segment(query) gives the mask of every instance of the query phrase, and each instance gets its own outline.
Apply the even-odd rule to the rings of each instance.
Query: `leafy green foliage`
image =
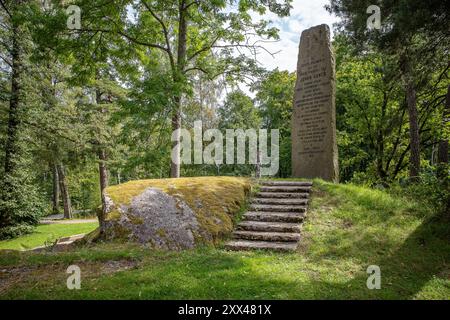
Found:
[[[409,135],[409,126],[407,120],[407,108],[404,97],[402,83],[397,80],[395,59],[373,50],[359,55],[354,55],[355,49],[348,37],[339,34],[335,39],[337,88],[336,99],[338,139],[341,177],[344,181],[351,180],[372,185],[380,183],[385,184],[403,178],[407,175],[406,169],[408,165],[408,153],[410,148]],[[432,144],[439,129],[446,89],[445,82],[441,80],[443,73],[439,70],[428,75],[429,79],[419,92],[417,102],[418,106],[422,153],[425,158],[431,158]]]
[[[42,213],[42,195],[35,180],[37,177],[30,167],[32,160],[30,156],[33,150],[33,131],[27,128],[26,122],[33,116],[27,105],[35,102],[34,97],[36,91],[33,85],[33,77],[25,70],[29,69],[33,70],[33,66],[27,61],[34,46],[30,39],[31,27],[26,17],[29,7],[27,3],[6,2],[8,10],[1,10],[0,15],[2,22],[0,34],[3,40],[0,51],[2,74],[1,100],[0,104],[2,111],[0,118],[4,127],[1,133],[4,150],[3,162],[0,171],[1,178],[0,183],[0,238],[7,238],[16,236],[22,233],[30,232]]]
[[[237,90],[228,94],[223,106],[218,111],[219,117],[220,119],[219,128],[224,129],[252,129],[259,130],[261,121],[258,112],[254,105],[252,99],[239,90]]]
[[[296,78],[294,73],[276,70],[270,72],[254,85],[253,90],[257,92],[255,100],[257,104],[260,113],[263,120],[263,128],[280,130],[280,167],[278,176],[283,177],[289,177],[291,174],[291,120],[294,89]]]

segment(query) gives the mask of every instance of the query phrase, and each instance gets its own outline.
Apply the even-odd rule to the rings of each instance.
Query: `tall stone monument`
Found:
[[[322,178],[329,181],[338,182],[338,154],[336,138],[335,84],[335,63],[330,41],[330,31],[328,26],[323,24],[313,27],[302,32],[300,42],[297,69],[297,79],[295,88],[292,121],[292,170],[293,177],[310,178]]]

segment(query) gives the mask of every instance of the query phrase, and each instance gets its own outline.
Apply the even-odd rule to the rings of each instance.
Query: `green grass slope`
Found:
[[[106,243],[62,253],[26,253],[12,252],[0,254],[0,299],[180,299],[448,299],[450,295],[450,260],[449,223],[437,218],[432,208],[407,197],[395,196],[386,192],[350,185],[336,185],[315,180],[311,208],[304,227],[302,245],[298,252],[288,254],[267,252],[229,252],[219,248],[205,247],[183,252],[167,252],[145,249],[132,245]],[[67,290],[65,269],[71,264],[78,264],[82,271],[81,290]],[[369,290],[366,285],[368,275],[366,271],[369,265],[378,265],[381,270],[381,290]]]

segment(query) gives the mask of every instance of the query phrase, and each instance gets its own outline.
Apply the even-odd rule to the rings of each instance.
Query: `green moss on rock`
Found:
[[[144,220],[140,217],[135,216],[131,214],[128,214],[128,217],[132,224],[137,225],[143,224],[144,222]]]

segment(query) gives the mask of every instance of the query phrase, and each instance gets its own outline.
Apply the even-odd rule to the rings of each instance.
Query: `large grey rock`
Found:
[[[294,96],[294,102],[292,120],[292,163],[293,177],[312,178],[321,178],[331,181],[338,182],[338,153],[336,139],[335,82],[335,64],[330,42],[330,33],[328,25],[319,25],[303,31],[300,40],[297,70],[297,78]]]
[[[148,245],[155,248],[176,250],[193,248],[196,243],[196,238],[208,238],[208,234],[204,233],[201,229],[193,211],[185,202],[178,198],[169,195],[158,189],[152,188],[147,188],[144,192],[132,199],[129,205],[119,205],[118,208],[113,205],[108,206],[110,210],[114,209],[119,211],[120,215],[116,218],[108,219],[105,223],[103,237],[113,239],[124,239]]]

